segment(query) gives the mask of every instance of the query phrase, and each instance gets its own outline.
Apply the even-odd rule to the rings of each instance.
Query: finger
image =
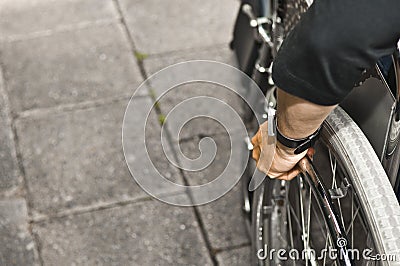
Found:
[[[276,179],[281,180],[290,181],[288,179],[288,175],[289,174],[285,173],[277,177],[276,178]]]
[[[313,148],[309,148],[307,152],[307,155],[312,159],[315,153],[315,149]]]
[[[301,173],[301,170],[297,168],[296,168],[292,169],[292,170],[288,172],[288,180],[292,180],[293,179]]]
[[[290,181],[295,178],[295,177],[301,173],[300,169],[296,167],[291,170],[285,173],[278,177],[277,178],[277,179],[282,180]]]
[[[259,147],[257,146],[258,147],[254,147],[252,153],[252,157],[256,162],[258,161],[260,156],[260,152],[261,152]]]
[[[258,146],[259,144],[259,137],[260,131],[257,131],[256,135],[253,136],[251,140],[251,142],[253,145],[254,146]]]

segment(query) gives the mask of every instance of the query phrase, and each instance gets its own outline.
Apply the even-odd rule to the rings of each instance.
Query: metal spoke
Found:
[[[327,234],[325,238],[325,250],[327,250],[328,240],[328,232],[327,230]],[[327,253],[326,251],[324,255],[323,266],[327,265],[326,264],[326,261]]]
[[[355,215],[353,212],[352,219],[352,220],[350,224],[349,225],[349,226],[346,231],[346,234],[348,234],[350,230],[350,228],[354,228],[353,227],[354,222],[357,217],[360,207],[359,206],[356,210]]]
[[[299,182],[299,196],[300,200],[301,218],[301,224],[302,234],[303,248],[306,249],[307,247],[307,245],[305,233],[305,229],[304,212],[304,207],[302,194],[302,188],[303,182],[302,184],[302,180],[300,177]],[[306,266],[308,266],[308,255],[306,258]]]
[[[324,232],[323,228],[320,218],[318,216],[317,210],[316,212],[314,205],[312,208],[312,209],[318,223],[321,231],[323,235],[325,231]],[[326,241],[326,236],[325,239]]]
[[[351,237],[351,248],[354,248],[354,224],[353,226],[354,220],[353,221],[354,211],[354,195],[355,194],[351,193],[351,199],[352,203],[351,207],[352,217],[351,228],[352,226]],[[358,213],[359,207],[358,209],[357,207],[357,215]]]
[[[312,197],[312,193],[311,186],[309,190],[308,208],[307,213],[308,217],[307,222],[307,247],[306,245],[307,251],[307,255],[309,258],[310,262],[312,266],[316,266],[316,258],[314,252],[313,254],[310,245],[310,240],[311,236],[310,233],[311,215],[311,209]]]
[[[291,214],[295,215],[294,216],[294,218],[298,227],[298,229],[302,230],[301,229],[301,225],[299,219],[296,214],[295,211],[291,205],[289,206],[290,208]]]
[[[332,155],[330,150],[328,150],[329,154],[329,158],[332,174],[332,189],[336,189],[337,188],[336,175],[337,162],[335,157],[333,156]],[[340,199],[337,199],[338,206],[339,208],[340,216],[343,228],[345,228],[345,225],[342,210],[341,206]],[[333,160],[334,162],[334,163],[332,162]]]
[[[286,204],[287,210],[288,220],[290,235],[290,248],[293,249],[294,247],[293,235],[292,224],[291,214],[289,198],[289,184],[288,182],[285,184],[286,188],[286,194],[285,196],[286,200]],[[293,266],[295,266],[295,260],[292,260],[293,264]]]
[[[337,199],[339,210],[340,215],[343,228],[345,228],[345,225],[343,215],[341,206],[340,201],[340,199]]]
[[[307,251],[307,255],[309,251],[310,229],[310,225],[311,203],[311,188],[310,186],[309,194],[309,198],[307,214],[308,215],[307,220],[307,243],[306,241],[307,245],[306,244]]]
[[[332,179],[332,188],[331,186],[332,190],[336,184],[336,159],[334,165],[332,163],[332,155],[330,150],[328,150],[329,157],[330,167],[331,165]]]

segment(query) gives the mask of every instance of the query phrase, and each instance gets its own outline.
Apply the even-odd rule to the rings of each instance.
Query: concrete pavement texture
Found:
[[[127,166],[121,140],[125,110],[133,93],[135,106],[141,116],[147,116],[146,133],[146,149],[129,158],[131,168],[144,176],[148,171],[145,161],[148,155],[156,169],[169,180],[178,184],[201,185],[218,177],[229,159],[230,137],[222,126],[212,119],[202,118],[196,119],[185,125],[179,136],[173,136],[167,145],[161,146],[160,137],[162,130],[170,131],[175,125],[165,121],[166,115],[178,104],[188,98],[199,96],[213,96],[226,103],[241,114],[241,101],[237,95],[216,84],[196,84],[182,85],[158,101],[153,110],[148,114],[155,101],[158,91],[149,87],[138,92],[139,85],[153,74],[169,65],[190,60],[213,60],[234,66],[236,62],[229,45],[239,1],[131,0],[1,0],[0,5],[0,240],[0,265],[235,265],[249,265],[249,240],[241,212],[239,184],[221,198],[208,204],[196,207],[178,207],[158,201],[145,192],[133,179]],[[199,157],[199,143],[203,137],[213,138],[218,148],[215,161],[206,168],[196,172],[180,169],[169,161],[166,155],[173,155],[179,150],[189,158]],[[171,199],[190,201],[190,193],[159,186],[155,193]],[[130,126],[129,133],[140,135],[141,126]],[[210,105],[193,106],[195,113],[210,108]],[[131,138],[129,145],[139,145],[139,139]],[[240,169],[232,168],[230,174],[237,175]]]

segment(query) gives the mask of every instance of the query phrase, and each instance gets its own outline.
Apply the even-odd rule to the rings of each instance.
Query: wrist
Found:
[[[276,145],[277,150],[278,150],[283,154],[290,156],[290,155],[294,155],[295,148],[291,148],[284,145],[278,141],[277,140]]]

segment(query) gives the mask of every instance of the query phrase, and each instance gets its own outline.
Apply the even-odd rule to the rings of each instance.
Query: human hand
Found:
[[[260,127],[257,133],[251,140],[253,147],[252,156],[256,163],[258,169],[266,174],[271,178],[276,178],[282,180],[291,180],[299,174],[300,174],[300,170],[297,164],[305,155],[313,156],[315,150],[311,148],[299,154],[294,154],[294,149],[288,148],[278,142],[276,145],[272,145],[267,141],[268,133],[268,129],[267,122],[264,122]],[[272,164],[271,162],[271,158],[273,155]]]

